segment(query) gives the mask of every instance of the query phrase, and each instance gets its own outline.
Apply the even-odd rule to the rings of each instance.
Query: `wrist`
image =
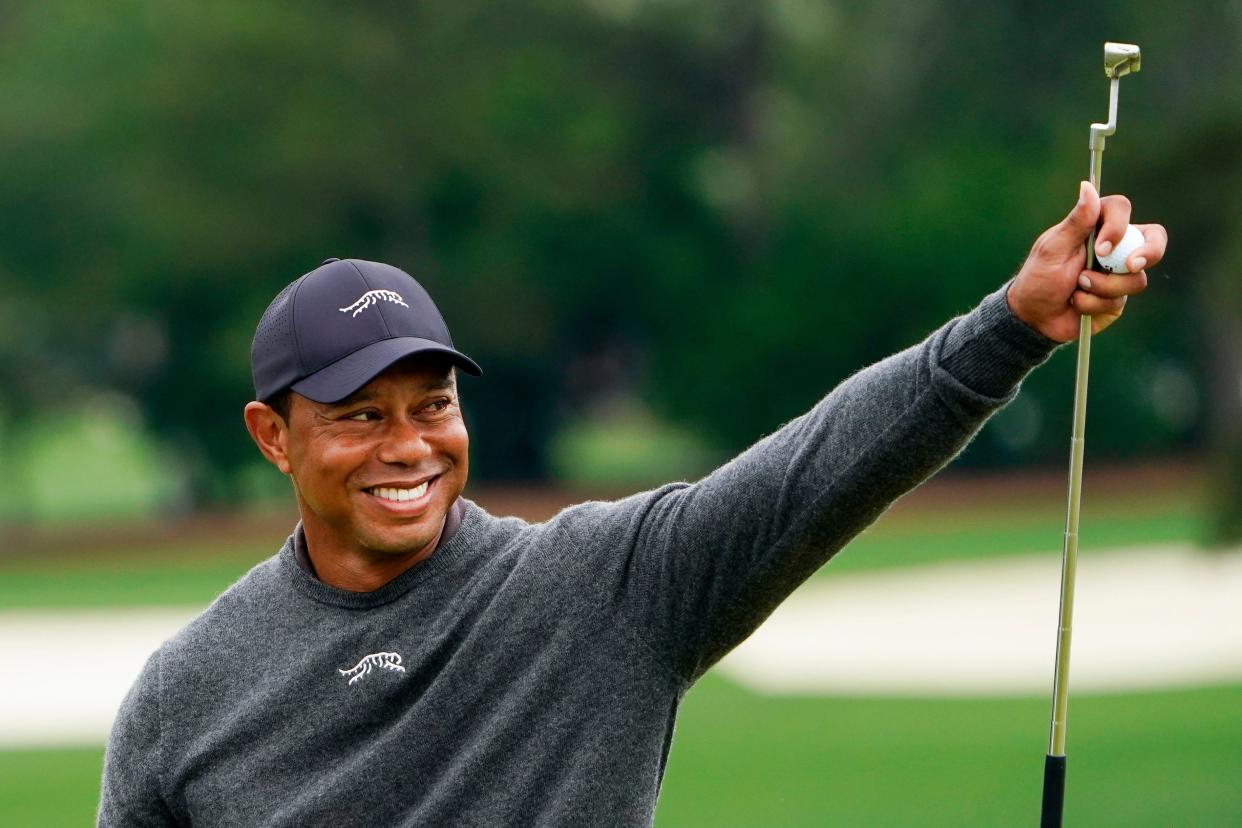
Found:
[[[1019,295],[1020,288],[1018,279],[1014,277],[1006,287],[1005,295],[1006,305],[1011,314],[1019,321],[1033,329],[1038,330],[1038,327],[1028,315]]]
[[[1005,304],[1012,318],[1043,339],[1058,345],[1062,344],[1066,341],[1050,334],[1048,326],[1044,324],[1045,320],[1036,312],[1032,308],[1033,303],[1028,294],[1023,289],[1022,281],[1020,275],[1011,280],[1005,289]]]

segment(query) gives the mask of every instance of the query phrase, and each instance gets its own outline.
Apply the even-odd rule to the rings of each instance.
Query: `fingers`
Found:
[[[1148,284],[1146,271],[1138,270],[1128,274],[1108,274],[1083,270],[1078,277],[1078,289],[1071,294],[1070,303],[1077,313],[1093,317],[1093,330],[1097,332],[1112,324],[1122,315],[1128,297],[1144,291]],[[1134,260],[1137,256],[1131,256],[1130,261]]]
[[[1096,225],[1101,209],[1101,199],[1092,185],[1087,180],[1080,183],[1078,201],[1065,218],[1057,225],[1047,232],[1041,240],[1046,252],[1058,258],[1068,257],[1082,247]]]
[[[1123,195],[1111,195],[1100,200],[1100,227],[1096,237],[1095,251],[1097,255],[1102,256],[1108,255],[1116,244],[1121,241],[1129,224],[1131,212],[1131,202]]]
[[[1133,273],[1158,264],[1164,256],[1168,241],[1168,235],[1164,227],[1158,224],[1136,225],[1143,234],[1145,241],[1127,257],[1127,268]]]
[[[1037,242],[1034,252],[1043,259],[1068,260],[1083,246],[1093,230],[1097,230],[1095,249],[1098,256],[1107,255],[1123,237],[1130,220],[1132,208],[1130,200],[1122,195],[1112,195],[1101,198],[1089,181],[1082,181],[1079,188],[1079,199],[1069,213],[1061,222],[1044,233]],[[1127,268],[1134,273],[1158,263],[1163,257],[1168,240],[1165,228],[1157,224],[1138,225],[1146,241],[1127,257]]]
[[[1126,295],[1115,297],[1100,296],[1080,290],[1074,292],[1071,297],[1071,304],[1078,313],[1090,316],[1102,315],[1107,316],[1118,316],[1122,313],[1127,299]]]
[[[1146,289],[1148,282],[1146,271],[1139,270],[1128,274],[1120,275],[1108,274],[1092,271],[1083,271],[1080,275],[1078,281],[1081,292],[1103,298],[1117,298],[1137,294]]]
[[[1008,305],[1020,320],[1058,342],[1073,338],[1083,316],[1090,316],[1092,331],[1104,330],[1121,316],[1128,297],[1148,288],[1148,278],[1144,269],[1162,261],[1168,241],[1165,228],[1157,224],[1136,225],[1144,239],[1127,257],[1128,274],[1109,274],[1083,269],[1087,252],[1086,243],[1098,226],[1096,249],[1102,254],[1111,251],[1124,236],[1131,216],[1131,203],[1123,196],[1117,195],[1101,198],[1093,186],[1084,180],[1079,187],[1079,197],[1075,205],[1059,223],[1040,233],[1007,293]]]

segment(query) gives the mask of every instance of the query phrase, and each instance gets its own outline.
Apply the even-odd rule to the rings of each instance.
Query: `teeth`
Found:
[[[426,493],[430,481],[421,484],[414,488],[401,489],[386,487],[377,487],[370,490],[372,494],[389,501],[400,502],[417,499]]]

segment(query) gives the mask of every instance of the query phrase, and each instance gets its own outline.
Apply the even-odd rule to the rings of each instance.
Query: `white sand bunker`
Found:
[[[996,561],[968,562],[827,577],[801,589],[719,667],[727,676],[758,692],[783,694],[968,695],[1042,695],[1051,692],[1060,568],[1057,556]],[[1180,547],[1118,552],[1085,552],[1080,556],[1071,677],[1074,692],[1162,688],[1242,681],[1242,552],[1212,555]],[[190,606],[140,609],[0,611],[0,748],[27,745],[103,744],[122,698],[149,654],[199,610]]]
[[[1050,695],[1055,655],[1061,558],[1052,555],[1017,559],[953,563],[823,578],[800,589],[747,641],[723,661],[720,671],[753,690],[776,694],[977,695]],[[1218,553],[1165,547],[1120,551],[1081,551],[1079,557],[1070,674],[1071,691],[1102,692],[1180,687],[1242,681],[1242,551]]]
[[[198,608],[169,607],[161,608],[79,610],[57,609],[0,612],[0,748],[19,746],[93,745],[104,744],[120,703],[151,652],[199,612]]]

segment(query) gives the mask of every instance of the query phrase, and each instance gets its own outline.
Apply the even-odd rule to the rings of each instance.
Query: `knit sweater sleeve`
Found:
[[[178,824],[164,798],[161,782],[162,767],[160,713],[160,651],[156,651],[149,659],[121,705],[106,748],[97,823],[100,828],[107,826],[172,826]]]
[[[597,572],[630,625],[684,679],[693,680],[753,631],[787,595],[897,499],[954,458],[992,413],[1012,399],[1023,376],[1047,357],[1056,344],[1016,319],[1008,308],[1003,288],[985,298],[975,310],[946,324],[921,343],[852,375],[810,409],[695,484],[675,484],[619,504],[617,511],[594,516],[594,532],[601,541],[621,547]]]

